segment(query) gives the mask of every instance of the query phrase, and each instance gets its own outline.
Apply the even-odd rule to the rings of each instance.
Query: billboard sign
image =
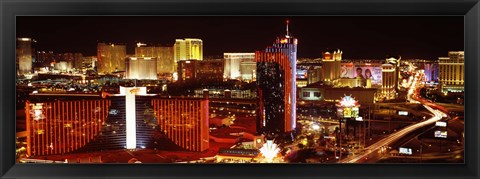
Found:
[[[306,69],[298,69],[297,67],[296,72],[296,78],[299,79],[307,79],[308,70]]]
[[[382,73],[381,64],[371,63],[345,63],[341,64],[341,78],[356,78],[358,77],[364,79],[371,79],[371,83],[377,85],[381,85],[382,81]]]
[[[353,107],[351,111],[351,115],[352,117],[357,118],[359,115],[359,108],[357,107]]]
[[[412,150],[413,149],[409,148],[400,147],[399,149],[399,153],[402,154],[412,155]]]
[[[435,126],[444,127],[448,126],[447,125],[447,123],[442,121],[437,121],[435,124]]]
[[[341,66],[341,78],[353,78],[355,74],[353,68],[354,70],[354,66],[353,63],[342,63]]]
[[[343,117],[346,118],[351,118],[352,116],[352,108],[349,108],[347,107],[343,109]]]
[[[408,112],[406,111],[398,111],[398,115],[405,116],[409,115],[408,114]]]
[[[438,131],[438,130],[434,132],[434,136],[437,138],[447,138],[447,131]]]

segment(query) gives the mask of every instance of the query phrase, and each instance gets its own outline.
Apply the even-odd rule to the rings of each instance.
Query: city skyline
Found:
[[[389,17],[393,20],[380,26],[378,17],[351,18],[348,22],[337,19],[332,23],[320,19],[326,17],[300,17],[296,20],[286,17],[199,17],[170,17],[170,24],[155,17],[146,18],[132,26],[127,25],[138,17],[123,18],[123,25],[116,22],[114,17],[99,17],[95,20],[81,17],[89,23],[103,22],[91,30],[74,27],[89,28],[72,17],[73,30],[65,30],[60,22],[49,19],[57,25],[42,24],[59,32],[36,32],[51,37],[45,44],[52,48],[60,44],[64,45],[44,52],[36,35],[17,37],[16,60],[17,77],[16,86],[16,119],[17,123],[16,160],[21,163],[325,163],[464,163],[464,108],[465,50],[451,50],[463,42],[456,31],[441,27],[456,27],[454,20],[437,21],[432,17]],[[115,37],[95,44],[83,44],[102,33],[107,33]],[[315,58],[301,59],[302,40],[304,49],[310,49]],[[96,46],[97,57],[78,50],[88,50]],[[159,23],[168,28],[160,29],[156,25],[146,26],[142,22]],[[163,46],[164,39],[175,39],[175,44]],[[221,52],[216,58],[207,57],[217,51]],[[60,39],[69,32],[71,37]],[[141,40],[131,42],[124,42],[136,38]],[[283,20],[283,28],[276,28]],[[223,19],[223,24],[214,24]],[[173,32],[167,37],[161,36]]]
[[[460,51],[464,49],[463,38],[463,16],[437,16],[389,16],[385,17],[365,16],[361,17],[331,16],[306,17],[302,16],[252,16],[248,17],[228,16],[179,16],[175,17],[167,16],[101,16],[35,17],[23,16],[17,18],[17,37],[30,37],[37,40],[35,50],[46,51],[52,51],[56,53],[73,52],[79,52],[87,56],[96,56],[96,44],[102,42],[123,43],[127,45],[127,54],[134,54],[135,43],[140,42],[150,44],[165,44],[174,45],[175,39],[184,38],[198,38],[204,40],[204,56],[221,56],[225,52],[254,52],[263,48],[271,43],[275,37],[285,33],[285,20],[290,19],[290,32],[299,39],[298,58],[316,58],[321,57],[321,52],[328,48],[343,50],[345,59],[383,59],[389,56],[402,56],[402,58],[419,58],[435,60],[446,51]],[[64,39],[68,39],[75,43],[69,43]]]

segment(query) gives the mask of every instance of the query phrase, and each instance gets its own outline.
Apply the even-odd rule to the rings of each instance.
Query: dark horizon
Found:
[[[383,16],[379,17],[371,16],[350,17],[344,16],[202,16],[37,16],[19,16],[16,21],[17,37],[29,37],[37,40],[34,50],[43,51],[54,51],[54,53],[79,52],[86,56],[96,56],[96,46],[98,42],[127,43],[127,54],[134,54],[135,44],[139,42],[150,44],[173,44],[177,38],[199,38],[203,40],[204,56],[223,56],[223,52],[253,52],[264,49],[272,44],[277,36],[285,35],[285,20],[290,19],[289,32],[299,40],[297,57],[302,58],[316,58],[321,57],[321,52],[328,48],[343,50],[343,59],[382,59],[388,56],[401,56],[405,59],[418,58],[434,60],[441,56],[447,56],[448,51],[464,51],[464,16]]]

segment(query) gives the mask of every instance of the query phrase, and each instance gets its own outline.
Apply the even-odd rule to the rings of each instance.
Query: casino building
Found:
[[[256,79],[258,86],[258,97],[257,133],[287,133],[292,131],[295,129],[296,121],[296,65],[297,39],[290,35],[288,31],[288,20],[285,37],[278,37],[272,47],[267,47],[265,51],[257,51],[255,54],[255,59],[257,63],[257,68]]]
[[[152,57],[156,58],[156,72],[160,74],[167,73],[173,73],[176,71],[175,67],[176,65],[174,61],[174,49],[173,45],[150,45],[144,44],[139,42],[138,44],[137,42],[137,46],[135,49],[135,57]]]
[[[464,91],[464,80],[465,76],[464,65],[464,51],[448,51],[448,57],[439,57],[439,68],[440,72],[439,77],[439,82],[441,85],[441,89],[443,93],[452,92],[460,92]]]
[[[126,69],[127,75],[126,75],[128,79],[145,79],[156,80],[157,78],[157,58],[155,57],[129,57],[128,59],[127,57],[127,62]]]
[[[120,87],[121,94],[114,94],[104,98],[97,97],[81,99],[75,98],[60,100],[32,100],[26,102],[27,150],[28,156],[52,155],[79,152],[89,152],[106,150],[143,148],[172,150],[203,151],[209,148],[208,131],[208,100],[201,98],[167,98],[146,94],[146,87],[138,87],[126,88]]]
[[[106,74],[118,71],[125,71],[126,46],[126,45],[122,44],[104,43],[98,43],[97,48],[97,65],[96,63],[98,73],[105,74]]]
[[[389,100],[390,99],[394,99],[397,97],[398,83],[400,75],[399,76],[399,71],[400,57],[398,58],[391,57],[386,59],[386,63],[381,65],[382,69],[382,79],[381,96],[385,99]]]
[[[338,82],[337,81],[341,76],[341,66],[340,66],[342,58],[342,54],[343,52],[338,49],[336,50],[331,50],[327,49],[326,51],[322,52],[322,69],[323,74],[321,75],[323,78],[321,81],[328,85],[334,85]]]
[[[252,67],[256,67],[255,60],[255,53],[224,53],[225,66],[224,69],[224,78],[229,79],[237,79],[246,80],[247,77],[244,75],[250,75],[249,78],[251,81],[252,70],[254,71],[255,69],[247,69],[248,65],[253,63],[255,66]]]
[[[382,80],[383,78],[382,85],[382,89],[381,87],[382,93],[382,97],[386,98],[387,99],[393,99],[396,97],[395,84],[397,80],[395,70],[396,72],[394,65],[390,64],[383,64],[382,67]]]
[[[32,55],[32,41],[35,41],[30,38],[17,38],[16,55],[16,67],[18,75],[29,74],[27,73],[32,73],[32,62],[33,64]]]

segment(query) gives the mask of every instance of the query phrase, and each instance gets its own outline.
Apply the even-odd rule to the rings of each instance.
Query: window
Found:
[[[314,97],[320,97],[320,92],[314,92]]]
[[[310,92],[303,92],[303,97],[310,97]]]

